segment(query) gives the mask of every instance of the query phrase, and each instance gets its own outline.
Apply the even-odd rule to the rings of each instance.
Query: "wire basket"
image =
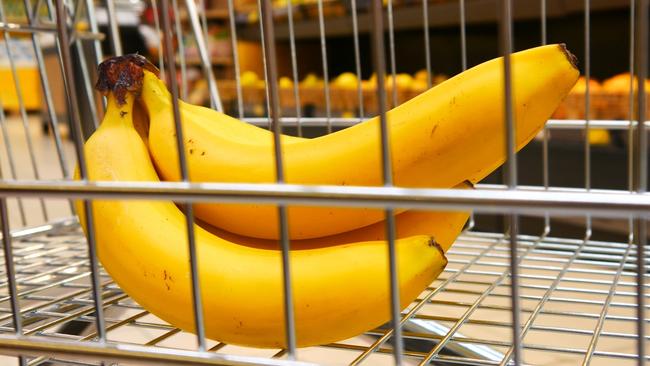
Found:
[[[456,210],[471,209],[476,213],[447,255],[449,263],[444,272],[390,323],[345,341],[305,348],[269,349],[246,348],[205,339],[172,326],[137,305],[105,272],[81,230],[71,199],[137,196],[180,201],[215,197],[238,201],[256,200],[242,196],[243,184],[190,186],[181,182],[137,188],[127,184],[107,186],[72,181],[72,172],[84,139],[100,124],[104,104],[93,88],[97,66],[106,56],[100,42],[107,36],[112,56],[122,54],[118,23],[121,14],[133,12],[128,3],[108,1],[98,10],[94,1],[0,1],[0,26],[11,80],[4,88],[14,90],[17,106],[10,116],[0,108],[2,135],[0,198],[4,265],[0,277],[0,363],[28,365],[168,364],[263,365],[323,364],[332,365],[434,364],[438,365],[587,364],[641,365],[646,363],[647,266],[645,248],[650,197],[647,193],[647,140],[645,125],[645,89],[620,116],[596,120],[603,105],[587,96],[568,98],[564,107],[582,110],[574,116],[559,110],[561,119],[552,119],[534,144],[542,154],[535,164],[518,163],[511,148],[505,172],[541,171],[541,184],[519,186],[516,179],[480,184],[469,193],[446,189],[398,189],[391,187],[316,187],[273,184],[257,189],[256,199],[283,205],[299,202],[366,205]],[[417,93],[363,86],[342,90],[329,84],[326,25],[333,19],[323,17],[323,0],[303,13],[317,18],[324,82],[317,86],[299,87],[300,55],[295,52],[294,7],[289,1],[279,20],[288,25],[293,88],[276,88],[277,68],[270,0],[258,0],[256,9],[265,64],[263,86],[241,86],[236,15],[233,0],[228,0],[221,15],[204,11],[203,2],[154,0],[153,5],[185,16],[172,18],[166,10],[154,18],[157,31],[178,36],[179,54],[171,63],[160,47],[159,69],[180,71],[180,97],[193,98],[189,82],[191,64],[199,65],[203,83],[193,87],[204,91],[210,104],[256,125],[294,128],[298,134],[348,127],[414,97]],[[346,4],[354,40],[356,75],[361,80],[359,17],[373,21],[367,30],[377,48],[386,46],[390,78],[396,75],[392,1],[382,8],[378,0],[375,9],[359,16],[356,3]],[[592,127],[626,135],[626,154],[614,155],[622,183],[618,189],[597,189],[592,183],[592,158],[601,152],[586,139]],[[431,80],[430,12],[439,10],[458,18],[462,67],[467,68],[466,13],[479,3],[460,0],[406,5],[422,8],[425,57],[421,62]],[[231,32],[234,76],[215,76],[208,46],[206,13],[224,17]],[[583,162],[566,161],[566,169],[585,170],[582,184],[555,185],[548,162],[565,131],[577,132]],[[647,73],[648,29],[647,0],[630,4],[630,69],[644,79]],[[493,2],[498,9],[499,41],[504,55],[512,52],[512,17],[510,0]],[[26,62],[36,73],[35,93],[42,97],[42,119],[29,112],[22,63]],[[183,27],[197,40],[198,62],[185,58]],[[501,219],[503,230],[480,231],[479,221]],[[546,43],[546,1],[540,1],[541,43]],[[555,235],[569,221],[579,228],[576,235]],[[585,44],[590,44],[589,3],[585,1]],[[619,234],[608,238],[593,235],[603,227],[615,227]],[[532,217],[542,221],[533,231],[519,224]],[[261,105],[262,116],[247,114],[244,105]],[[26,43],[27,61],[22,61],[15,48]],[[586,121],[584,103],[595,108]],[[282,113],[270,102],[280,98]],[[304,111],[312,105],[317,111],[309,117]],[[375,66],[386,62],[375,53]],[[589,77],[589,57],[584,72]],[[287,334],[294,332],[287,320]],[[285,300],[292,293],[285,287]],[[381,35],[388,30],[387,43]],[[383,66],[375,69],[383,76]]]

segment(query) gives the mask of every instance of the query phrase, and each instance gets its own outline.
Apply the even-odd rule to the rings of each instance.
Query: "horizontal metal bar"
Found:
[[[280,120],[284,127],[292,127],[296,125],[298,121],[306,127],[326,127],[329,120],[333,127],[349,127],[363,122],[370,118],[340,118],[334,117],[330,118],[320,117],[282,117]],[[580,130],[586,128],[586,121],[579,119],[551,119],[546,122],[546,127],[550,129],[563,129]],[[590,128],[595,128],[613,130],[628,130],[630,127],[630,120],[590,120],[589,123]],[[269,118],[265,117],[247,117],[242,120],[257,126],[267,127],[269,124]],[[650,126],[650,121],[646,121],[646,126]],[[632,126],[634,127],[638,124],[633,121]]]
[[[54,23],[50,24],[46,24],[32,25],[16,23],[6,22],[0,22],[0,30],[5,31],[11,33],[24,33],[29,34],[34,33],[49,32],[54,33],[58,31]],[[102,33],[97,33],[81,31],[76,32],[76,37],[83,40],[96,40],[103,41],[106,36]]]
[[[100,344],[93,342],[56,341],[41,337],[25,337],[6,335],[2,334],[0,338],[0,353],[15,356],[23,355],[72,358],[72,360],[89,361],[103,360],[109,363],[116,362],[123,362],[136,365],[173,365],[178,366],[191,364],[196,365],[226,365],[230,366],[257,365],[298,366],[316,365],[310,363],[231,355],[219,354],[158,347],[150,347],[127,344],[118,344],[112,343]]]
[[[19,239],[23,240],[32,237],[48,233],[54,233],[59,231],[63,229],[67,229],[77,227],[78,223],[78,219],[75,215],[75,217],[66,218],[58,220],[53,221],[43,225],[34,226],[34,227],[23,228],[11,231],[11,235],[12,239]],[[2,239],[2,235],[0,233],[0,240]]]
[[[520,188],[510,190],[494,189],[457,190],[453,189],[427,189],[384,187],[339,186],[276,184],[153,182],[100,182],[86,183],[79,181],[0,181],[0,197],[13,197],[94,198],[157,200],[169,200],[183,202],[254,202],[272,204],[289,204],[369,207],[415,208],[474,210],[485,213],[512,213],[536,215],[550,213],[561,216],[574,216],[582,214],[597,216],[628,218],[632,215],[650,219],[650,193],[632,193],[625,191],[617,194],[539,191]]]

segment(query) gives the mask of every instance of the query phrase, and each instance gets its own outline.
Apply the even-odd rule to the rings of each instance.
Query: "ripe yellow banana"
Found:
[[[146,309],[168,322],[187,331],[194,330],[191,308],[191,292],[185,221],[182,213],[172,202],[128,200],[95,200],[93,205],[98,255],[105,268],[125,292]],[[389,318],[389,299],[387,247],[384,241],[371,240],[330,242],[323,238],[299,244],[303,248],[290,251],[295,310],[297,345],[302,346],[321,344],[351,337],[386,322]],[[196,226],[196,240],[207,337],[228,343],[259,347],[285,347],[281,253],[280,249],[247,244],[247,239],[234,235],[227,238],[212,234]],[[84,145],[90,181],[158,181],[148,150],[133,126],[132,115],[133,97],[129,95],[121,106],[113,95],[109,94],[106,114],[101,125]],[[401,307],[405,307],[439,275],[447,263],[442,250],[430,235],[402,236],[396,242]],[[456,231],[456,236],[463,224],[453,220]],[[440,228],[450,236],[448,222]],[[85,218],[80,213],[80,221],[85,229]],[[434,226],[444,221],[433,221]]]
[[[442,83],[417,97],[388,112],[394,182],[398,187],[451,187],[465,180],[478,181],[502,164],[505,159],[503,97],[503,66],[500,58],[486,62]],[[191,180],[198,182],[274,182],[275,178],[272,135],[224,115],[213,112],[215,120],[207,121],[204,114],[190,113],[183,107],[182,112],[184,136]],[[382,184],[379,121],[375,118],[336,133],[305,141],[297,141],[283,145],[286,181],[290,183],[375,186]],[[517,149],[521,148],[533,138],[580,76],[572,57],[562,45],[549,45],[515,53],[511,58]],[[179,180],[174,123],[169,101],[161,90],[160,83],[153,74],[147,73],[144,80],[142,98],[150,117],[149,147],[155,164],[163,180]],[[383,220],[383,210],[371,209],[291,206],[289,210],[289,229],[292,240],[326,236],[365,226]],[[211,204],[195,205],[196,215],[210,224],[235,233],[254,237],[276,239],[278,235],[277,211],[273,205],[247,204]],[[253,143],[246,143],[246,134],[237,134],[246,128]]]

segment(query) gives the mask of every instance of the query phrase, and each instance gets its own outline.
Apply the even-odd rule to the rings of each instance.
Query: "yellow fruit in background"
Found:
[[[630,73],[621,73],[610,78],[604,81],[602,85],[604,91],[611,93],[616,93],[625,94],[629,93],[630,85]],[[637,77],[634,76],[633,90],[636,91],[638,87]],[[646,90],[650,90],[650,81],[646,80],[645,85]]]
[[[240,81],[242,86],[254,86],[258,83],[259,79],[258,75],[253,71],[247,70],[242,73],[240,77]]]
[[[341,74],[338,77],[333,80],[333,85],[337,87],[342,88],[356,89],[358,86],[358,80],[356,75],[350,72],[345,72]]]
[[[386,87],[390,89],[396,84],[398,90],[409,90],[413,82],[413,78],[408,74],[404,73],[400,73],[396,75],[394,79],[391,74],[386,74],[385,78],[386,82]]]
[[[414,79],[420,81],[424,81],[426,84],[426,82],[429,77],[428,73],[426,69],[421,69],[414,74]]]
[[[411,90],[413,91],[420,92],[425,91],[428,87],[428,85],[426,79],[422,80],[423,79],[414,79],[411,85]]]
[[[284,76],[279,79],[279,87],[281,88],[290,89],[288,88],[293,88],[293,81],[288,77]]]
[[[586,91],[586,78],[582,75],[569,93],[585,93]],[[598,92],[602,90],[602,86],[597,80],[591,79],[589,81],[590,93]],[[628,90],[629,88],[629,78],[628,80]]]
[[[588,137],[589,143],[592,145],[609,145],[611,142],[611,137],[609,131],[605,129],[590,129]]]
[[[316,74],[312,73],[308,73],[304,79],[300,82],[301,86],[306,87],[318,87],[323,85],[323,81]]]
[[[433,80],[433,85],[437,85],[447,80],[448,78],[448,76],[444,74],[437,74],[439,75],[434,75]]]
[[[376,73],[373,72],[370,77],[367,81],[367,84],[369,87],[376,88],[377,84],[377,77]]]

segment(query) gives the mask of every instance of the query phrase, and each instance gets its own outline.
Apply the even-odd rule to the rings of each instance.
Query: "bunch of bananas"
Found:
[[[291,245],[290,257],[298,346],[317,345],[348,338],[389,321],[388,261],[382,210],[374,209],[289,206],[288,211]],[[394,184],[405,187],[469,188],[504,162],[503,59],[495,59],[474,67],[388,112]],[[281,254],[278,238],[276,208],[265,204],[195,204],[196,216],[206,224],[195,226],[198,262],[207,336],[224,342],[248,346],[281,348],[285,346]],[[188,331],[194,330],[191,308],[191,287],[184,213],[170,201],[98,200],[92,202],[99,259],[118,284],[145,309],[174,325]],[[178,157],[170,93],[160,79],[132,56],[106,61],[100,68],[100,89],[107,91],[108,105],[102,124],[84,146],[91,181],[179,181]],[[209,109],[180,102],[185,147],[191,181],[267,183],[275,181],[272,133]],[[341,131],[313,139],[281,136],[287,183],[373,186],[382,185],[380,157],[379,121],[375,118]],[[513,90],[518,149],[530,142],[579,77],[572,55],[561,45],[550,45],[512,54]],[[462,212],[425,212],[398,210],[396,246],[401,307],[405,307],[441,273],[447,262],[444,254],[460,232],[469,214]],[[83,210],[79,209],[81,225],[86,228]],[[127,79],[131,92],[123,91]]]

